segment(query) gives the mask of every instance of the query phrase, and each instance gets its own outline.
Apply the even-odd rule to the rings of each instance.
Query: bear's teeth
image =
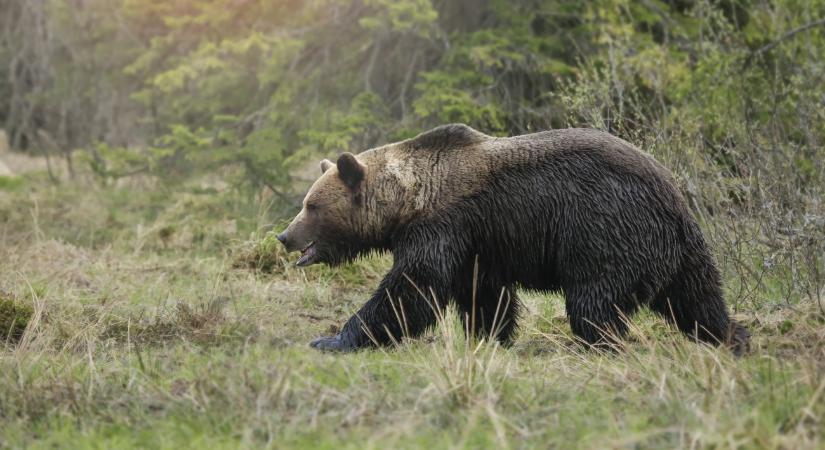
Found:
[[[314,245],[314,241],[302,250],[302,255],[299,259],[296,264],[298,266],[302,266],[310,264],[312,259],[314,259],[316,252]]]

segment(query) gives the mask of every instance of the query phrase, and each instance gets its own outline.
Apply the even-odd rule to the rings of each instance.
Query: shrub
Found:
[[[28,324],[34,313],[33,308],[18,301],[9,295],[5,294],[0,294],[0,337],[7,342],[18,342],[22,336]]]

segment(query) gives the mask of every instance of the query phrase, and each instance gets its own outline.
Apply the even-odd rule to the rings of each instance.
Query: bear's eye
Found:
[[[316,204],[307,204],[306,207],[307,211],[310,212],[317,212],[318,208]]]

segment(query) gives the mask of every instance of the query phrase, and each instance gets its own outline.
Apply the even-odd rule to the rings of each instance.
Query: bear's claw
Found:
[[[346,352],[355,350],[355,346],[350,343],[348,339],[344,339],[341,334],[330,337],[321,337],[314,340],[310,343],[310,346],[319,350],[326,351],[331,351]]]

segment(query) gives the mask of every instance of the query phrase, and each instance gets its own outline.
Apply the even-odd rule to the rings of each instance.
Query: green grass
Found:
[[[0,175],[0,190],[14,191],[21,189],[25,185],[25,181],[22,177],[12,176],[8,176]]]
[[[815,303],[798,298],[791,306],[757,291],[758,306],[737,314],[754,332],[754,351],[738,360],[725,351],[693,344],[649,313],[638,316],[626,349],[616,353],[588,352],[572,341],[560,297],[525,293],[526,312],[517,341],[511,348],[466,341],[451,311],[428,336],[396,348],[342,355],[315,352],[306,343],[340,325],[365,300],[388,265],[389,258],[378,256],[348,267],[296,269],[293,258],[247,237],[265,237],[265,219],[257,205],[234,205],[215,194],[189,194],[165,200],[165,207],[142,210],[148,199],[66,186],[60,192],[45,185],[0,196],[0,292],[30,306],[32,312],[24,334],[0,347],[0,447],[155,448],[444,448],[825,448],[825,316]],[[237,262],[263,247],[270,255],[265,272]],[[153,232],[169,225],[176,229],[172,234]],[[237,226],[228,230],[226,223],[236,213]]]

